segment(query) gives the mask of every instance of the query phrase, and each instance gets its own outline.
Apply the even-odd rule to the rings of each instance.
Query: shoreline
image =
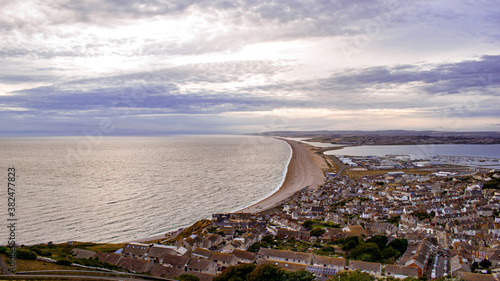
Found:
[[[290,165],[294,152],[292,146],[282,138],[280,137],[272,137],[272,138],[285,141],[287,143],[290,153],[290,155],[287,160],[286,166],[283,172],[282,177],[280,181],[271,192],[264,197],[260,198],[257,200],[242,207],[239,207],[227,213],[237,213],[244,209],[245,209],[258,203],[271,196],[278,191],[283,185],[287,177]]]
[[[325,180],[323,170],[329,169],[323,157],[315,153],[314,149],[318,149],[311,145],[292,140],[276,137],[275,139],[281,140],[287,143],[291,150],[291,155],[288,161],[287,167],[280,185],[270,194],[266,197],[261,199],[256,202],[244,207],[238,209],[229,213],[259,213],[273,208],[281,204],[292,196],[297,192],[307,187],[314,190],[319,185],[323,184]],[[128,242],[144,243],[154,241],[165,238],[165,232],[153,235],[129,240]]]
[[[329,169],[323,157],[315,153],[316,148],[310,145],[296,141],[279,138],[275,138],[286,142],[290,146],[291,153],[284,178],[278,188],[273,191],[270,195],[256,202],[230,213],[257,213],[265,211],[280,205],[287,200],[297,192],[307,187],[314,190],[319,185],[323,184],[325,179],[323,170]],[[128,241],[133,242],[144,243],[158,240],[165,237],[165,234],[158,234],[135,239]]]
[[[267,197],[249,206],[242,208],[232,213],[259,213],[273,208],[281,204],[292,196],[297,192],[305,188],[314,189],[319,185],[323,184],[325,179],[323,172],[323,170],[329,169],[324,159],[324,158],[313,151],[315,147],[300,142],[281,138],[276,138],[288,143],[292,150],[292,155],[289,161],[284,181],[276,191]]]

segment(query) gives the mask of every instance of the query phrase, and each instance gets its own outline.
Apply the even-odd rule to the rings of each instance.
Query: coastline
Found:
[[[267,197],[251,205],[238,210],[232,213],[257,213],[271,209],[279,205],[295,194],[297,192],[307,187],[314,190],[319,185],[323,184],[325,178],[322,170],[329,169],[323,157],[315,153],[313,146],[296,141],[280,138],[276,138],[288,143],[292,150],[292,155],[289,161],[284,181],[278,190]]]
[[[313,146],[297,141],[284,139],[277,137],[277,139],[284,141],[288,144],[291,149],[291,156],[288,162],[286,173],[284,175],[284,179],[279,187],[272,193],[268,196],[252,204],[232,212],[233,213],[259,213],[273,208],[281,204],[292,196],[297,192],[307,187],[314,190],[319,185],[323,184],[325,179],[323,170],[329,169],[323,157],[315,153],[317,148]],[[130,240],[129,242],[145,243],[158,240],[164,238],[165,234],[163,233]]]

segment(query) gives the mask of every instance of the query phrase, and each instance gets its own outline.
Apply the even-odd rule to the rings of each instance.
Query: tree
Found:
[[[73,263],[69,260],[65,259],[60,259],[62,260],[57,260],[56,264],[60,265],[69,266]]]
[[[286,272],[282,269],[278,268],[276,265],[272,264],[262,264],[257,267],[249,274],[247,276],[246,280],[249,281],[282,281]]]
[[[274,237],[271,235],[267,235],[263,237],[261,241],[265,243],[268,243],[269,244],[273,242],[274,241]]]
[[[223,272],[219,275],[214,278],[213,281],[244,281],[251,272],[253,272],[257,265],[253,264],[239,264],[241,265],[231,266],[229,267]]]
[[[329,252],[330,254],[334,254],[335,252],[335,247],[331,246],[327,245],[329,246],[323,246],[321,249],[321,251],[325,252]]]
[[[493,264],[487,259],[483,259],[479,264],[482,268],[486,269],[490,267]]]
[[[181,274],[178,278],[179,281],[200,281],[200,279],[196,276],[189,274]]]
[[[315,223],[311,220],[307,220],[305,221],[304,221],[302,225],[309,230],[311,230],[312,229],[312,225]]]
[[[317,228],[312,229],[310,233],[311,236],[313,236],[317,237],[322,236],[325,232],[326,231],[322,228],[317,227]]]
[[[298,270],[300,271],[287,272],[286,271],[284,280],[289,281],[311,281],[315,279],[315,276],[311,273],[305,270]]]
[[[471,270],[474,271],[479,268],[479,263],[478,265],[477,261],[474,261],[471,266]]]
[[[358,270],[349,272],[344,271],[339,273],[333,276],[330,280],[331,281],[374,281],[375,277],[366,273],[365,273]]]
[[[394,249],[391,247],[386,247],[382,252],[382,258],[386,259],[394,257],[398,258],[397,257],[399,256],[399,252]]]
[[[189,274],[183,274],[178,277],[178,280],[181,281],[200,281],[200,279],[196,276]]]
[[[388,242],[388,237],[384,235],[376,235],[365,241],[368,243],[373,243],[377,244],[380,250],[384,250]]]
[[[342,246],[342,250],[348,254],[349,254],[352,249],[356,248],[357,244],[354,241],[350,240],[352,241],[348,241]]]
[[[17,251],[16,249],[16,257],[20,259],[36,260],[37,255],[35,252],[27,250],[22,249],[18,249]]]
[[[397,216],[387,219],[387,222],[392,224],[399,225],[399,222],[401,218],[401,216],[397,215],[399,216]]]
[[[353,259],[361,259],[365,261],[374,261],[372,262],[378,261],[381,257],[381,252],[379,249],[378,245],[374,243],[363,243],[361,244],[360,244],[350,252],[350,257]]]
[[[400,254],[401,255],[405,253],[408,246],[408,241],[405,239],[398,238],[391,241],[388,245],[390,247],[391,247],[399,252]]]

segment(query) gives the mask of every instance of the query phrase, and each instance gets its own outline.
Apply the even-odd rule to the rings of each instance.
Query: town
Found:
[[[220,277],[235,272],[234,268],[245,264],[256,267],[271,266],[284,272],[297,272],[318,280],[340,279],[350,273],[363,274],[372,280],[393,280],[397,279],[416,280],[500,280],[500,218],[499,214],[500,192],[500,173],[486,169],[455,167],[430,162],[420,167],[403,156],[392,156],[388,159],[361,157],[340,159],[333,156],[324,156],[333,170],[326,171],[324,184],[316,188],[304,188],[278,207],[253,214],[247,213],[212,214],[212,220],[202,220],[188,228],[167,234],[165,238],[149,243],[130,242],[114,252],[94,251],[75,246],[71,247],[69,264],[86,264],[82,261],[94,261],[95,266],[165,278],[194,277],[200,280],[229,280]],[[37,257],[48,262],[59,262],[49,257]],[[26,248],[36,251],[37,245]]]

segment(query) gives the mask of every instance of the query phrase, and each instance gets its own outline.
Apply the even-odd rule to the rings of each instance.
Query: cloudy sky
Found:
[[[9,136],[33,135],[130,134],[197,133],[243,133],[279,130],[362,130],[391,129],[468,131],[475,130],[500,131],[500,7],[497,1],[450,1],[279,0],[210,0],[206,1],[174,0],[62,0],[24,1],[0,0],[0,135]]]

